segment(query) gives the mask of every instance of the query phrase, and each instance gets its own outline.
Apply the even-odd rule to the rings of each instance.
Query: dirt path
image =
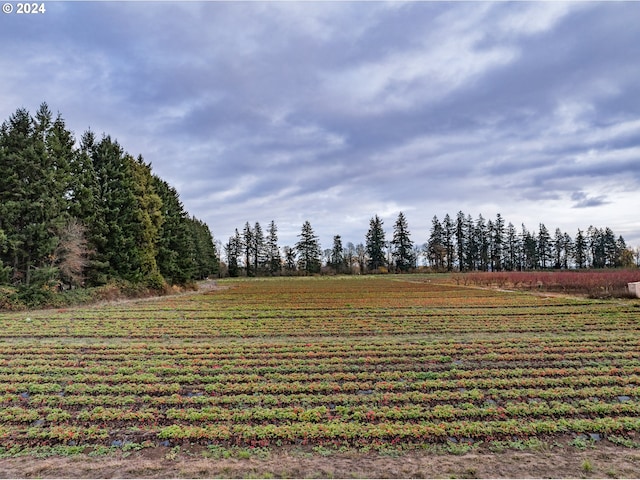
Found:
[[[114,303],[118,304],[123,303],[129,303],[151,301],[180,297],[213,291],[226,289],[229,287],[220,287],[215,280],[205,280],[197,284],[197,290],[190,290],[164,295],[156,295],[148,297],[136,298],[130,298],[105,302],[106,303]]]
[[[230,287],[220,287],[215,280],[205,280],[197,284],[197,289],[193,290],[188,290],[162,295],[154,295],[146,297],[120,298],[112,300],[104,300],[89,304],[66,307],[65,309],[96,307],[108,305],[117,305],[144,302],[149,302],[180,297],[219,290],[223,290]]]
[[[121,455],[102,457],[77,456],[69,457],[0,459],[0,478],[234,478],[502,478],[640,478],[640,451],[603,445],[592,449],[556,448],[546,451],[509,451],[501,453],[469,453],[460,455],[413,452],[397,456],[355,453],[344,453],[325,456],[310,453],[285,451],[274,453],[263,459],[253,457],[246,459],[208,459],[201,456],[180,456],[172,459],[168,448],[143,450],[123,459]]]

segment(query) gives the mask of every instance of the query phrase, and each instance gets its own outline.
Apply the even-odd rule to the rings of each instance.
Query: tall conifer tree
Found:
[[[266,241],[267,266],[269,274],[274,275],[279,274],[282,268],[282,260],[278,244],[278,240],[277,227],[274,220],[272,220],[269,225]]]
[[[298,255],[298,260],[301,270],[305,271],[307,274],[320,272],[322,251],[320,247],[319,241],[313,230],[309,221],[305,221],[302,227],[301,233],[299,236],[300,240],[297,242],[295,247]]]
[[[410,233],[408,229],[408,224],[406,218],[402,212],[400,212],[394,226],[394,230],[392,242],[393,250],[393,256],[396,267],[400,272],[406,272],[415,265],[415,259],[413,253],[413,243],[410,238]]]
[[[385,233],[383,229],[383,222],[376,214],[370,221],[370,226],[366,236],[366,244],[367,266],[370,271],[375,272],[386,265],[385,252],[384,253],[385,243]]]

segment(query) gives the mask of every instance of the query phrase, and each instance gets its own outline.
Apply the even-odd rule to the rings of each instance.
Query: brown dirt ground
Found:
[[[640,450],[629,449],[608,445],[600,445],[584,450],[565,447],[554,448],[543,451],[470,452],[462,455],[436,454],[423,451],[406,452],[398,457],[373,453],[337,453],[327,456],[284,450],[272,453],[265,459],[253,457],[246,459],[209,459],[198,456],[181,455],[171,460],[168,448],[145,449],[124,458],[121,454],[103,457],[77,456],[44,458],[23,457],[0,459],[0,478],[640,478]]]

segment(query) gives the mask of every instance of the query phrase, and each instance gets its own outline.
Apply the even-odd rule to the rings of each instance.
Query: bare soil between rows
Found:
[[[120,454],[102,457],[78,456],[41,458],[25,457],[0,459],[0,478],[304,478],[640,478],[640,450],[607,445],[598,445],[584,450],[566,447],[559,447],[541,451],[470,452],[462,455],[436,454],[424,451],[406,452],[398,456],[358,452],[336,453],[326,456],[288,450],[273,452],[266,458],[231,459],[210,459],[182,454],[173,459],[170,448],[161,447],[139,451],[125,457]]]

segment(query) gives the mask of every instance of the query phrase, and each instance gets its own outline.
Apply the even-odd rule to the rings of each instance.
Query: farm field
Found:
[[[181,296],[61,310],[0,313],[0,456],[0,472],[22,456],[64,458],[77,453],[94,462],[139,462],[150,456],[168,464],[157,476],[173,476],[171,462],[196,460],[212,467],[222,461],[250,462],[254,471],[235,464],[215,476],[264,476],[308,476],[307,470],[283,470],[283,462],[326,461],[326,457],[355,462],[387,460],[403,463],[442,456],[468,461],[470,455],[509,459],[523,451],[584,459],[569,476],[592,473],[596,476],[640,477],[640,300],[593,300],[474,288],[444,282],[441,276],[388,276],[372,277],[308,277],[218,281],[218,289]],[[472,466],[455,474],[514,477],[515,470],[484,472]],[[413,471],[392,473],[372,467],[371,476],[414,476]],[[606,452],[606,460],[590,465],[588,452]],[[432,473],[425,466],[415,476],[451,476],[445,471]],[[37,470],[33,476],[53,476],[57,470]],[[214,469],[201,471],[184,476],[213,476]],[[610,464],[613,457],[624,459],[623,467]],[[147,476],[137,469],[132,476]],[[337,473],[348,477],[349,469]]]

